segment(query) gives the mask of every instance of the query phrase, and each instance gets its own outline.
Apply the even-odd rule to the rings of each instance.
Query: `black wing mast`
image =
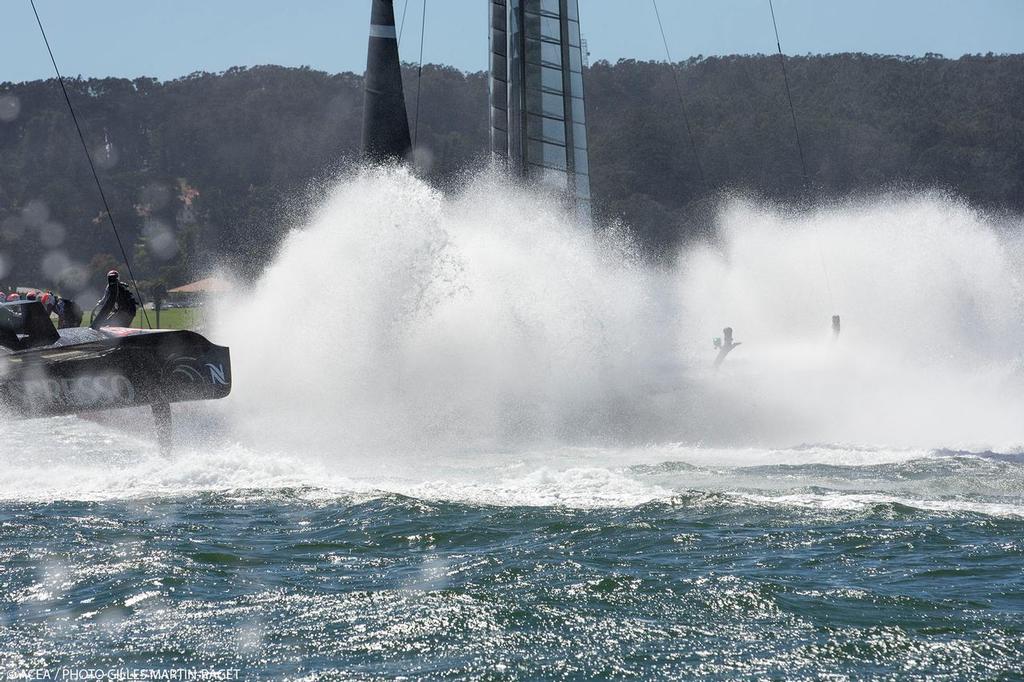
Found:
[[[394,13],[393,0],[372,0],[371,17],[366,68],[362,139],[362,152],[364,159],[373,162],[384,162],[407,159],[412,146],[403,88]]]

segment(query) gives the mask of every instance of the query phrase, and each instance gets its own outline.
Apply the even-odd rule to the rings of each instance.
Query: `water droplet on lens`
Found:
[[[40,241],[44,246],[52,248],[61,245],[64,240],[66,231],[64,227],[58,223],[54,222],[46,222],[40,227],[39,234]]]
[[[36,199],[28,202],[22,210],[22,218],[27,224],[35,226],[40,225],[49,219],[50,212],[48,206],[41,200]]]
[[[16,95],[10,94],[0,95],[0,122],[12,122],[18,117],[21,107],[20,100]]]

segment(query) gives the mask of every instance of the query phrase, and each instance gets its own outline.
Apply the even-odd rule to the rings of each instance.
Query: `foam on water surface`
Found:
[[[178,499],[210,493],[227,493],[241,500],[301,500],[315,504],[352,503],[396,495],[431,502],[500,507],[627,508],[651,503],[681,506],[743,506],[788,509],[814,509],[823,513],[867,511],[884,504],[940,513],[1024,517],[1024,468],[1015,456],[962,454],[910,449],[872,449],[825,445],[783,449],[719,448],[672,444],[631,447],[557,447],[516,451],[450,453],[446,456],[427,456],[420,452],[345,468],[329,457],[254,449],[237,443],[180,450],[173,458],[162,457],[152,443],[110,432],[109,427],[64,417],[51,423],[49,433],[39,434],[37,422],[19,422],[4,429],[4,438],[33,437],[34,445],[0,456],[0,463],[8,473],[0,484],[0,499],[13,503]]]

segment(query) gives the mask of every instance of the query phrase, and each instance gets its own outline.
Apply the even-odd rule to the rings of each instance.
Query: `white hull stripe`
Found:
[[[381,38],[398,40],[397,39],[396,29],[394,25],[371,25],[369,34],[371,38]]]

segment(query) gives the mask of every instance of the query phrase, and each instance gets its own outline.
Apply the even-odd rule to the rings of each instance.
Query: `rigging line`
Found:
[[[791,115],[792,123],[803,175],[803,183],[806,191],[809,180],[805,158],[799,133],[791,91],[783,53],[773,6],[773,0],[769,0],[770,9],[777,45],[780,64],[784,80],[787,97]]]
[[[409,4],[409,0],[404,0],[403,9],[399,29],[398,38],[396,42],[400,45],[404,28],[405,21],[406,17],[406,13],[408,9]]]
[[[421,20],[420,46],[417,77],[416,104],[412,142],[414,155],[415,155],[416,145],[418,134],[418,125],[420,110],[420,97],[423,62],[423,53],[425,30],[425,18],[426,14],[427,0],[423,0],[423,6]]]
[[[672,60],[666,36],[658,9],[657,0],[651,0],[653,5],[668,62],[672,73],[673,80],[690,146],[701,183],[706,193],[709,189],[700,160],[681,89],[675,64]]]
[[[95,182],[104,208],[111,226],[141,308],[148,328],[153,329],[145,308],[145,303],[142,297],[127,254],[119,234],[108,202],[83,133],[62,76],[57,64],[39,15],[33,0],[29,0],[46,47],[53,65],[62,91]]]
[[[795,112],[795,107],[793,101],[780,39],[772,0],[768,0],[777,46],[780,64],[784,80],[786,93],[789,106],[794,134],[800,159],[804,192],[809,191],[809,177]],[[830,306],[834,309],[834,301],[829,274],[825,259],[820,236],[820,229],[815,223],[815,239],[819,257],[829,299]]]

